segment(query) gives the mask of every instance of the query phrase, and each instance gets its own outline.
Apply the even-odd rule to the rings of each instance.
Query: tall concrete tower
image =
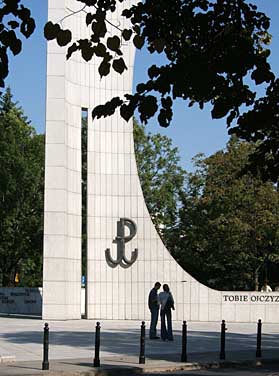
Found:
[[[132,122],[126,123],[118,113],[108,118],[92,121],[91,112],[96,105],[103,104],[114,96],[120,96],[132,90],[133,69],[135,52],[132,43],[125,43],[123,47],[124,59],[129,69],[122,76],[114,72],[101,80],[98,71],[99,61],[85,62],[77,52],[67,61],[65,48],[58,47],[56,42],[49,42],[47,57],[46,159],[45,190],[43,304],[43,319],[81,319],[81,255],[82,233],[82,203],[85,199],[87,208],[84,220],[87,224],[84,234],[87,240],[87,299],[86,306],[87,318],[106,319],[148,319],[147,295],[156,281],[169,284],[176,302],[175,320],[218,321],[222,319],[233,321],[253,321],[259,318],[270,320],[278,318],[278,310],[266,310],[261,301],[255,300],[247,293],[238,293],[249,297],[240,301],[228,299],[229,293],[212,290],[199,283],[180,267],[164,246],[154,227],[145,204],[138,176],[134,152]],[[63,27],[70,28],[75,39],[90,37],[90,28],[86,28],[85,17],[90,8],[81,9],[83,4],[75,0],[49,0],[49,20],[62,23]],[[87,189],[82,191],[82,143],[81,139],[82,120],[87,123]],[[114,24],[125,29],[127,20],[121,16],[121,4],[107,25],[109,33],[115,34]]]

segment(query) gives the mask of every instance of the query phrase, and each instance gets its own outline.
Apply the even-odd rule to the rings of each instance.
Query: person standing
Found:
[[[172,322],[172,308],[174,311],[174,300],[169,288],[168,284],[164,284],[163,286],[163,290],[164,291],[159,294],[159,300],[161,307],[160,313],[161,319],[161,338],[164,342],[166,340],[173,341]],[[167,319],[167,328],[166,325],[166,317]]]
[[[154,286],[149,293],[148,302],[149,309],[151,313],[151,321],[150,325],[149,338],[152,339],[158,339],[161,338],[157,336],[157,330],[156,330],[158,319],[159,311],[158,290],[159,290],[161,286],[160,282],[156,282]]]
[[[266,280],[265,279],[264,284],[261,289],[261,292],[272,292],[272,288],[268,285],[268,280]]]

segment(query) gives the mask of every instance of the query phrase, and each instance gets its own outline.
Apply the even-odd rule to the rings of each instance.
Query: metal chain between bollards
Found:
[[[220,360],[225,360],[225,333],[227,329],[226,328],[225,320],[222,320],[221,327],[221,343],[220,356]]]
[[[140,343],[140,351],[139,360],[139,364],[145,364],[145,323],[143,320],[141,326]]]
[[[43,355],[42,370],[49,370],[49,362],[48,358],[49,348],[49,328],[48,323],[45,323],[44,328],[43,345]]]
[[[262,357],[261,345],[262,329],[262,323],[260,319],[259,318],[257,325],[257,340],[256,357],[258,358]]]
[[[187,362],[187,322],[185,321],[183,321],[182,330],[182,349],[181,358],[181,362]]]
[[[94,367],[100,367],[100,327],[100,322],[97,322],[96,326],[95,341],[95,354],[94,361],[93,363]]]

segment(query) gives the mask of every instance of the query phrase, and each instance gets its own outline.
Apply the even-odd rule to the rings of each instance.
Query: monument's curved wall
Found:
[[[146,207],[138,176],[134,152],[132,122],[126,123],[118,113],[113,116],[93,122],[89,115],[88,134],[88,252],[87,317],[99,319],[150,319],[147,304],[148,294],[155,281],[169,284],[176,302],[175,320],[218,321],[222,319],[233,321],[254,321],[260,318],[265,321],[276,322],[279,311],[275,295],[272,304],[267,304],[259,293],[235,293],[215,291],[199,283],[181,268],[165,248],[153,225]],[[123,46],[125,61],[129,69],[122,75],[113,72],[106,78],[100,79],[97,61],[87,63],[76,53],[67,62],[65,58],[65,50],[50,41],[48,49],[47,93],[45,219],[43,313],[44,319],[80,319],[81,241],[81,108],[88,108],[90,114],[95,105],[101,104],[115,96],[131,91],[135,50],[130,43]],[[89,35],[84,21],[85,15],[83,11],[67,16],[81,8],[82,4],[75,0],[49,0],[49,20],[62,21],[63,25],[71,29],[76,39]],[[106,259],[105,251],[109,248],[113,260],[122,255],[123,248],[116,236],[120,218],[128,218],[137,224],[137,234],[125,244],[125,255],[129,260],[134,249],[138,248],[138,259],[130,266],[123,262],[115,266]],[[120,8],[111,23],[124,27]],[[125,226],[126,236],[133,230]],[[116,33],[113,27],[107,24],[109,31]]]

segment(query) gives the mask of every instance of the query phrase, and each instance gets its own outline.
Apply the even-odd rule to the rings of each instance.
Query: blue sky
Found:
[[[24,0],[23,3],[31,9],[37,25],[35,34],[29,40],[25,41],[23,51],[19,56],[11,58],[10,74],[6,82],[11,88],[15,98],[20,104],[38,132],[44,132],[45,124],[45,83],[46,61],[46,43],[43,37],[43,26],[47,19],[47,0]],[[174,107],[174,117],[171,126],[165,130],[157,125],[156,120],[153,120],[148,124],[147,129],[153,132],[160,132],[172,138],[174,145],[178,147],[182,166],[189,171],[193,169],[191,160],[197,153],[202,152],[207,156],[224,147],[228,139],[225,120],[211,120],[209,108],[202,111],[195,107],[189,109],[183,101],[178,101]],[[279,26],[277,18],[279,14],[279,0],[251,0],[250,2],[255,4],[271,18],[271,33],[273,37],[271,47],[272,53],[270,61],[274,72],[278,75],[279,68],[278,64],[279,60]],[[136,56],[134,79],[135,84],[144,80],[145,74],[144,67],[151,66],[153,57],[144,52],[140,51]]]

